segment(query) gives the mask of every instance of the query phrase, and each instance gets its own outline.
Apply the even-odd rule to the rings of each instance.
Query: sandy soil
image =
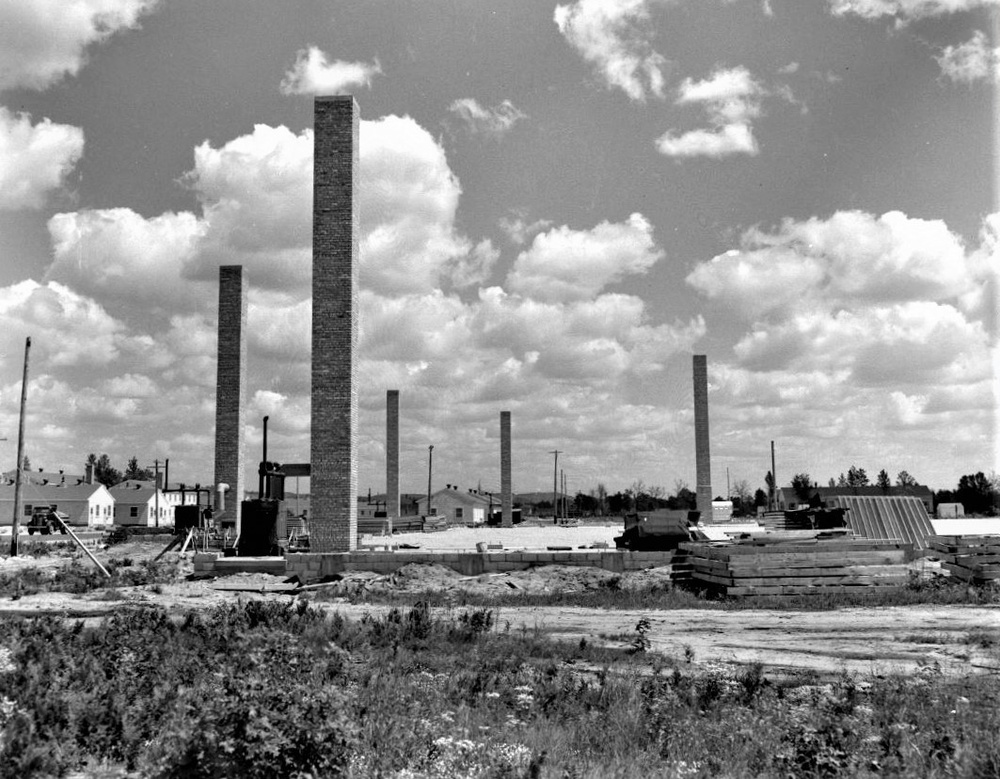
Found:
[[[617,646],[629,646],[640,618],[649,620],[651,649],[679,659],[692,656],[697,663],[760,663],[774,671],[834,675],[846,671],[863,674],[936,670],[949,674],[1000,673],[1000,607],[953,607],[931,606],[808,612],[684,610],[642,612],[560,607],[503,607],[496,616],[499,629],[541,631],[559,639]],[[95,620],[128,606],[154,604],[175,612],[208,608],[239,597],[286,600],[319,592],[319,588],[300,592],[283,578],[264,574],[241,574],[211,579],[191,579],[191,556],[170,553],[162,559],[176,567],[176,580],[167,584],[102,590],[85,594],[50,593],[0,598],[0,616],[48,614]],[[444,567],[410,565],[387,577],[360,571],[325,589],[325,597],[316,604],[352,617],[385,611],[386,607],[351,604],[346,598],[359,591],[427,591],[494,593],[577,591],[606,586],[611,577],[624,589],[669,581],[655,569],[619,575],[597,569],[549,566],[514,573],[464,577]],[[90,564],[80,553],[38,557],[0,558],[0,576],[32,566],[51,571],[75,558]],[[95,552],[101,561],[129,556],[136,564],[159,553],[160,545],[131,543]],[[557,529],[560,533],[592,531],[592,528]],[[439,544],[447,534],[438,532],[433,539]]]

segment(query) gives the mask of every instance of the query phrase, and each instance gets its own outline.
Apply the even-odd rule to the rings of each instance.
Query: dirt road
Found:
[[[626,646],[635,638],[638,620],[648,619],[650,649],[681,660],[693,657],[696,663],[759,663],[772,670],[836,675],[845,670],[863,675],[936,669],[949,674],[1000,673],[1000,606],[923,606],[868,609],[856,608],[820,612],[688,610],[648,611],[526,606],[497,609],[497,629],[540,631],[560,640]],[[94,591],[87,594],[47,593],[0,598],[0,616],[50,614],[95,620],[128,606],[157,605],[174,612],[211,607],[236,598],[288,599],[298,597],[284,578],[262,574],[243,574],[204,580],[186,579],[191,564],[171,553],[178,575],[172,583]],[[500,576],[463,577],[439,566],[416,566],[387,577],[361,573],[344,583],[344,594],[360,589],[412,591],[539,592],[585,590],[607,585],[606,578],[616,575],[593,569],[554,566]],[[345,597],[317,604],[353,617],[385,611],[387,607],[350,603]],[[46,556],[37,560],[0,560],[0,573],[12,573],[27,566],[58,567],[60,558]],[[656,569],[622,577],[614,584],[624,589],[658,583]],[[142,559],[148,550],[127,547],[114,553]]]

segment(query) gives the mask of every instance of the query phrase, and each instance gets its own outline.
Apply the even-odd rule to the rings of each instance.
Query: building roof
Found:
[[[492,505],[499,507],[499,496],[495,492],[492,498],[487,494],[466,490],[450,488],[444,488],[432,494],[431,499],[432,505],[434,501],[446,496],[452,499],[467,505],[476,505],[489,506],[492,502]],[[427,496],[423,495],[418,498],[418,502],[422,501],[426,502]]]
[[[848,509],[846,519],[854,534],[865,538],[884,540],[893,539],[912,544],[918,549],[926,548],[926,539],[936,533],[921,498],[914,496],[880,496],[837,496],[828,501],[829,506]]]
[[[30,482],[21,484],[21,500],[26,503],[54,503],[78,501],[87,501],[97,492],[105,488],[100,484],[67,484],[63,486],[56,484],[41,485]],[[0,500],[14,500],[15,484],[0,484]]]
[[[118,504],[145,504],[149,502],[158,491],[151,484],[151,482],[133,481],[129,487],[123,486],[127,484],[126,481],[109,489]]]
[[[56,472],[34,471],[22,471],[22,484],[55,485],[63,483],[67,485],[83,484],[87,482],[83,475]],[[16,469],[11,469],[0,474],[0,483],[13,483],[16,479]]]

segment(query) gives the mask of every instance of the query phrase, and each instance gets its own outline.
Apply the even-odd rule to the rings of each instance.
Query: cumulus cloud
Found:
[[[438,287],[451,266],[471,250],[470,242],[455,231],[454,223],[461,187],[449,166],[443,149],[429,133],[410,117],[387,116],[377,121],[364,123],[362,127],[360,205],[364,262],[361,269],[362,284],[378,291],[397,293],[429,291]]]
[[[935,57],[944,75],[954,81],[961,83],[971,83],[982,80],[1000,81],[1000,48],[989,47],[987,36],[981,31],[976,31],[971,39],[961,44],[946,47]]]
[[[910,218],[900,212],[889,212],[879,217],[859,211],[843,211],[823,220],[816,217],[803,221],[786,220],[776,232],[749,229],[743,236],[743,249],[730,251],[698,265],[687,278],[688,283],[707,296],[755,316],[798,304],[810,307],[821,301],[829,306],[846,305],[858,300],[956,300],[966,307],[976,307],[981,301],[982,276],[976,253],[967,253],[962,240],[941,221]]]
[[[869,19],[875,19],[887,16],[893,16],[903,22],[910,20],[939,16],[981,8],[998,6],[997,0],[829,0],[832,13],[837,16],[854,15]]]
[[[85,63],[87,46],[105,41],[119,31],[135,28],[141,17],[156,6],[158,0],[23,0],[0,3],[0,90],[19,87],[43,89],[68,76],[76,75]]]
[[[717,159],[736,154],[756,155],[760,150],[752,132],[751,120],[759,116],[761,111],[761,98],[768,93],[752,76],[744,66],[728,69],[717,69],[708,79],[697,81],[688,78],[683,81],[678,90],[677,105],[703,105],[713,126],[712,130],[700,129],[677,135],[672,131],[665,132],[657,141],[657,148],[662,154],[672,157],[690,157],[705,156]]]
[[[528,249],[520,253],[506,282],[511,290],[542,301],[570,301],[591,299],[608,285],[628,275],[645,273],[665,254],[654,242],[651,223],[639,213],[634,213],[623,223],[603,222],[589,230],[572,230],[565,225],[537,235]]]
[[[491,108],[482,106],[473,98],[462,98],[454,101],[449,107],[449,111],[454,114],[474,133],[480,133],[498,139],[502,137],[513,128],[516,123],[527,117],[524,113],[514,106],[510,100],[504,100],[498,105]]]
[[[651,0],[580,0],[572,5],[560,5],[555,8],[554,20],[560,32],[585,60],[589,62],[610,88],[620,88],[634,101],[645,102],[647,96],[664,97],[665,81],[663,71],[666,61],[663,56],[654,51],[651,44]]]
[[[15,114],[0,105],[0,210],[12,210],[24,208],[38,208],[43,206],[49,193],[61,186],[82,155],[84,144],[84,135],[81,129],[73,126],[55,123],[47,118],[33,125],[28,114]]]
[[[0,353],[5,356],[0,362],[8,371],[16,366],[23,351],[24,337],[30,334],[35,359],[53,366],[105,366],[119,358],[123,344],[129,339],[124,323],[114,318],[97,303],[58,283],[41,284],[28,280],[4,288],[0,297]]]
[[[53,248],[53,262],[46,274],[46,279],[66,283],[84,294],[105,296],[109,293],[118,302],[127,301],[145,307],[151,304],[168,307],[185,294],[181,272],[186,261],[193,256],[204,225],[191,213],[167,213],[148,219],[127,208],[116,208],[60,213],[50,218],[48,226]]]
[[[785,222],[773,232],[755,228],[744,233],[742,246],[695,266],[686,281],[706,298],[742,315],[748,329],[734,347],[732,363],[713,367],[721,423],[742,428],[730,443],[752,446],[752,430],[765,428],[771,437],[781,437],[793,455],[814,463],[823,461],[814,448],[816,436],[851,441],[857,451],[907,467],[920,462],[927,429],[944,429],[969,441],[969,448],[982,454],[991,411],[983,399],[990,394],[990,308],[982,292],[993,271],[988,258],[994,251],[993,216],[985,221],[979,246],[969,247],[941,221],[911,218],[897,211],[878,216],[861,212],[839,212],[829,217]]]
[[[327,55],[317,47],[311,46],[298,52],[294,65],[286,73],[280,85],[280,91],[287,95],[307,94],[312,95],[325,95],[344,94],[361,87],[369,87],[374,76],[382,73],[381,66],[377,58],[370,64],[362,62],[348,62],[340,60],[328,61]]]

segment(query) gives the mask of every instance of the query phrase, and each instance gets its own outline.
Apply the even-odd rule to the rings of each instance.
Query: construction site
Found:
[[[503,573],[548,565],[586,566],[619,573],[656,567],[670,571],[671,581],[725,595],[799,595],[904,586],[912,574],[913,562],[930,557],[940,561],[939,574],[981,584],[1000,577],[1000,531],[987,521],[973,531],[946,520],[932,520],[925,501],[913,494],[857,495],[857,490],[822,496],[818,489],[787,506],[777,502],[752,522],[713,521],[707,355],[692,356],[696,477],[696,510],[627,515],[620,535],[578,549],[555,538],[532,542],[513,522],[511,411],[499,411],[499,484],[497,531],[453,549],[440,537],[402,538],[400,530],[441,530],[432,513],[430,487],[421,523],[407,522],[400,509],[400,391],[386,389],[385,502],[375,517],[359,521],[357,480],[358,235],[357,190],[359,109],[353,96],[317,97],[314,103],[314,162],[311,462],[279,465],[268,460],[266,417],[256,499],[243,501],[233,498],[245,494],[244,474],[250,458],[245,446],[247,302],[250,281],[242,266],[220,267],[215,462],[215,526],[227,529],[224,548],[208,550],[203,542],[195,555],[195,571],[202,575],[250,571],[282,575],[306,585],[361,570],[386,575],[412,564],[440,564],[464,576]],[[284,503],[286,478],[310,479],[311,507],[307,523],[291,516]],[[180,532],[206,532],[196,521],[180,527]]]

